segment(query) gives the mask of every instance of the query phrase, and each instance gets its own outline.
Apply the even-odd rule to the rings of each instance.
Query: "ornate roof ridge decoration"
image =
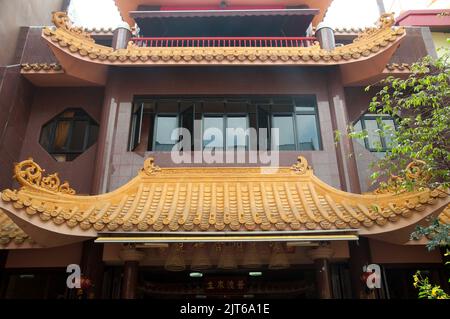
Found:
[[[355,39],[353,43],[335,48],[331,51],[322,50],[318,44],[308,47],[268,47],[185,47],[181,48],[171,47],[137,47],[131,41],[126,49],[116,49],[96,44],[92,38],[78,29],[70,26],[66,13],[60,12],[54,14],[55,28],[47,28],[43,29],[43,35],[52,45],[56,46],[73,55],[78,55],[81,59],[105,65],[117,65],[176,64],[192,64],[213,63],[232,64],[247,63],[316,64],[323,64],[332,65],[352,62],[367,58],[392,45],[405,35],[405,30],[401,27],[393,27],[394,23],[393,15],[383,15],[376,28],[368,28]]]
[[[80,27],[75,27],[72,23],[66,12],[54,12],[52,16],[52,21],[58,30],[59,29],[64,30],[68,32],[78,38],[82,40],[86,40],[91,42],[95,42],[94,41],[89,33],[85,32],[84,28]]]
[[[426,190],[399,194],[366,195],[346,193],[330,186],[315,177],[305,158],[300,157],[294,167],[281,167],[273,174],[263,173],[259,167],[222,167],[159,168],[152,158],[147,159],[136,177],[116,191],[96,196],[77,196],[60,185],[54,174],[44,180],[42,169],[30,159],[16,165],[15,176],[22,188],[16,190],[4,190],[0,195],[0,207],[11,216],[54,232],[88,238],[96,237],[99,232],[145,232],[176,231],[199,232],[235,231],[292,231],[357,229],[361,235],[379,234],[399,222],[404,228],[408,218],[413,219],[428,207],[432,208],[434,204],[449,205],[449,197],[443,192]]]
[[[304,174],[309,171],[312,171],[312,167],[308,165],[307,159],[301,156],[298,156],[297,161],[291,168],[291,170],[299,174]]]
[[[61,65],[56,63],[23,63],[25,64],[21,64],[21,70],[25,72],[37,72],[44,71],[48,72],[53,71],[62,71],[63,69]]]
[[[405,177],[395,175],[391,175],[388,180],[372,193],[376,194],[397,193],[404,193],[408,191],[403,186],[406,180],[416,185],[418,183],[423,185],[427,183],[431,177],[429,173],[425,170],[426,164],[424,161],[415,159],[408,164],[405,169]],[[421,191],[423,187],[421,188],[416,188],[415,191]],[[441,189],[437,189],[433,191],[444,191]]]
[[[38,164],[34,162],[32,158],[29,159],[15,165],[14,170],[14,177],[21,185],[31,187],[48,192],[65,194],[72,195],[76,194],[75,190],[71,188],[68,182],[66,181],[62,183],[57,173],[50,174],[46,176],[44,174],[45,170],[41,168]]]

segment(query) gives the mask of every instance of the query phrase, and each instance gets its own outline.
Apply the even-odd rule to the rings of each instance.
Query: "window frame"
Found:
[[[44,124],[41,128],[39,138],[39,144],[53,157],[56,155],[80,155],[90,148],[92,146],[97,143],[97,141],[90,146],[89,145],[90,136],[91,132],[91,126],[97,126],[99,129],[99,124],[82,108],[68,108],[63,111],[49,121]],[[67,138],[66,145],[69,146],[67,150],[61,150],[55,149],[54,143],[55,145],[56,132],[59,124],[63,122],[69,123],[69,129],[67,134]],[[84,133],[83,141],[83,145],[81,149],[74,150],[70,149],[73,137],[73,133],[74,127],[76,122],[82,122],[87,123],[86,129]],[[44,147],[41,142],[43,134],[43,129],[46,125],[50,125],[49,142],[48,147]],[[81,111],[85,113],[83,116],[75,115],[71,118],[63,117],[63,113],[64,114],[71,111],[75,111],[73,112]],[[71,162],[74,158],[70,160]],[[97,138],[98,141],[98,135]]]
[[[361,123],[361,128],[362,132],[367,131],[365,121],[370,120],[374,120],[377,124],[377,129],[381,131],[383,127],[380,127],[380,123],[378,121],[379,117],[381,120],[392,120],[394,124],[394,130],[397,131],[397,123],[395,118],[386,114],[380,114],[366,113],[361,116],[357,121],[355,121],[353,125],[359,122]],[[368,136],[363,139],[365,148],[371,152],[377,153],[384,153],[392,149],[392,148],[387,147],[386,138],[387,137],[383,136],[378,132],[379,137],[381,142],[381,148],[371,148],[369,142]]]
[[[246,121],[246,129],[250,128],[249,127],[249,113],[232,113],[224,112],[226,113],[212,112],[205,113],[201,113],[202,117],[201,127],[202,133],[202,150],[206,149],[204,142],[204,137],[205,127],[204,123],[205,117],[218,118],[222,118],[223,122],[223,127],[225,131],[223,133],[223,144],[222,148],[218,148],[217,151],[234,151],[235,149],[228,148],[227,141],[227,136],[228,122],[228,118],[244,117]],[[246,137],[245,151],[248,151],[249,147],[249,139],[247,135]],[[226,105],[225,110],[226,112]]]
[[[229,117],[246,117],[247,130],[252,123],[258,131],[257,142],[256,140],[258,151],[260,147],[259,131],[260,127],[260,107],[264,106],[268,107],[269,111],[265,111],[268,116],[268,149],[272,150],[271,139],[271,129],[273,126],[273,117],[279,115],[287,115],[292,118],[294,131],[293,130],[295,147],[292,151],[323,151],[323,142],[318,105],[317,100],[317,96],[312,94],[306,94],[304,95],[280,95],[262,96],[258,95],[240,96],[190,96],[178,97],[163,96],[141,97],[135,98],[133,105],[139,104],[142,109],[140,124],[139,128],[142,130],[142,118],[145,112],[144,108],[144,104],[150,102],[155,103],[153,132],[152,141],[148,141],[147,152],[162,152],[155,150],[157,123],[157,116],[169,116],[176,115],[180,127],[182,127],[182,117],[186,110],[183,107],[183,103],[190,103],[192,108],[193,120],[192,127],[195,127],[195,120],[201,120],[201,146],[203,151],[205,148],[203,137],[204,129],[204,116],[222,117],[225,131],[223,135],[223,151],[228,151],[226,131]],[[316,131],[318,142],[318,148],[314,150],[306,150],[300,149],[298,137],[299,132],[298,130],[297,115],[312,115],[315,117]],[[137,126],[133,127],[133,116],[137,111],[133,111],[130,123],[129,144],[128,151],[133,152],[140,143],[140,137],[137,143],[133,140]],[[211,100],[224,103],[224,112],[204,112],[204,104]],[[171,100],[177,103],[177,113],[165,112],[159,112],[159,102]],[[235,112],[227,110],[227,105],[237,102],[243,103],[247,105],[243,112]],[[274,106],[290,104],[290,111],[273,111]],[[246,141],[245,152],[250,149],[251,140],[246,135]],[[314,108],[311,110],[297,110],[301,106]],[[283,99],[290,102],[284,104],[275,102]],[[299,100],[303,100],[307,105],[300,105]],[[195,136],[191,136],[193,146],[195,143]]]
[[[271,135],[271,130],[273,127],[273,120],[274,116],[291,116],[293,121],[293,130],[295,147],[296,148],[290,151],[322,151],[323,149],[321,130],[320,123],[319,113],[316,96],[310,95],[306,95],[302,96],[293,96],[289,98],[292,100],[292,108],[290,112],[286,111],[273,111],[273,107],[277,105],[274,102],[275,97],[267,98],[270,99],[270,104],[262,104],[269,107],[269,111],[263,111],[269,115],[268,124],[268,149],[272,150]],[[304,150],[300,149],[298,138],[298,133],[299,135],[297,120],[297,115],[313,115],[315,116],[317,139],[318,137],[318,149],[314,150]],[[310,99],[314,102],[312,106],[313,110],[303,111],[297,110],[297,107],[303,107],[296,104],[296,99]],[[257,105],[257,109],[258,131],[259,129],[259,114],[261,105]],[[258,139],[258,150],[260,144]]]

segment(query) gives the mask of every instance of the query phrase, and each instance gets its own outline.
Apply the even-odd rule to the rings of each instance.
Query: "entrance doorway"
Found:
[[[233,298],[256,299],[302,299],[317,298],[316,287],[316,280],[314,268],[298,266],[283,270],[270,270],[266,268],[229,270],[192,271],[170,272],[160,268],[141,268],[140,272],[137,293],[138,298],[149,299],[171,299],[186,298],[209,299],[229,299]]]

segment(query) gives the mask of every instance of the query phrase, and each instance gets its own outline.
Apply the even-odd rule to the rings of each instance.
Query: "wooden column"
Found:
[[[81,265],[82,274],[92,280],[93,285],[89,292],[87,297],[90,299],[97,299],[101,298],[103,281],[104,272],[103,253],[103,244],[97,244],[92,240],[83,243],[83,248],[82,252]]]
[[[353,298],[358,299],[374,299],[373,293],[370,292],[365,284],[361,279],[361,276],[363,272],[363,267],[367,265],[371,264],[371,258],[369,240],[361,236],[358,241],[349,241],[349,248],[350,258],[349,262],[350,270],[350,277],[351,281],[352,293]]]
[[[329,262],[331,258],[334,254],[334,250],[328,245],[322,245],[318,247],[310,249],[308,252],[308,256],[314,261],[316,272],[316,280],[317,284],[318,294],[321,299],[329,299],[333,298],[331,280],[331,275]]]
[[[122,299],[135,299],[136,295],[136,291],[138,278],[139,262],[143,259],[145,255],[143,252],[133,248],[124,248],[120,253],[120,257],[124,262],[123,278],[122,283],[121,295]]]

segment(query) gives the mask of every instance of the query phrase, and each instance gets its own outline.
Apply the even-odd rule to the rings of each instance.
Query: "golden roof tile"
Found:
[[[400,63],[402,64],[396,63],[392,63],[385,66],[388,71],[406,72],[411,72],[411,65],[406,63]]]
[[[32,242],[28,235],[21,229],[0,209],[0,249],[8,246],[12,244],[19,246],[23,245],[28,242],[30,243]]]
[[[51,72],[58,71],[56,72],[63,71],[63,70],[61,65],[56,63],[23,63],[25,64],[21,64],[21,71],[26,73],[41,72]]]
[[[257,167],[234,168],[159,168],[152,159],[147,159],[143,168],[133,180],[113,192],[96,196],[77,196],[67,183],[62,183],[56,174],[44,176],[44,171],[30,159],[16,165],[15,176],[22,188],[15,190],[6,190],[0,193],[0,208],[43,227],[64,227],[78,233],[89,232],[88,238],[99,232],[176,232],[259,231],[277,231],[358,229],[361,234],[371,234],[373,228],[382,229],[421,212],[439,202],[447,205],[449,201],[446,193],[427,190],[397,194],[351,194],[333,188],[316,178],[304,157],[299,157],[298,162],[291,167],[278,168],[275,174],[267,174]]]

